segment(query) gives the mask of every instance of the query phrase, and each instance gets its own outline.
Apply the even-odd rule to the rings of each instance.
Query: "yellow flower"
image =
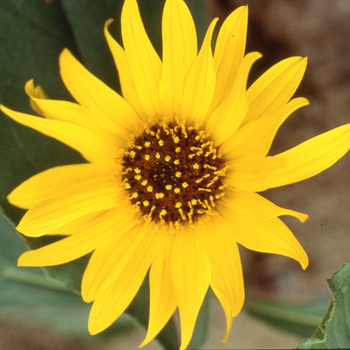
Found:
[[[48,99],[41,88],[30,81],[25,85],[33,108],[41,117],[20,113],[2,106],[2,110],[15,121],[56,139],[79,151],[88,163],[56,167],[40,173],[21,184],[8,197],[12,204],[28,210],[17,228],[28,237],[59,234],[67,237],[45,247],[24,253],[19,259],[19,266],[45,266],[62,264],[93,252],[83,277],[82,296],[85,302],[93,302],[88,325],[91,335],[103,331],[121,315],[135,296],[148,271],[150,283],[150,310],[148,331],[144,344],[155,338],[178,307],[181,324],[181,347],[185,348],[190,341],[197,316],[207,290],[211,288],[223,306],[227,322],[226,339],[233,319],[240,311],[244,300],[242,272],[237,243],[256,251],[283,255],[295,259],[306,269],[308,262],[307,254],[278,216],[291,215],[303,222],[307,216],[275,205],[256,193],[306,179],[328,168],[346,153],[350,146],[350,125],[345,125],[318,136],[276,156],[266,156],[279,126],[292,112],[308,103],[304,98],[291,99],[304,74],[306,59],[294,57],[281,61],[265,73],[247,91],[246,84],[251,65],[262,55],[255,52],[245,55],[247,7],[240,7],[227,18],[221,27],[213,54],[211,49],[212,33],[217,20],[211,23],[198,53],[195,27],[190,13],[183,0],[166,0],[162,26],[163,52],[161,61],[149,40],[143,27],[136,0],[125,0],[121,18],[123,48],[108,33],[109,20],[106,24],[105,34],[119,73],[123,98],[91,74],[65,49],[60,56],[60,68],[62,79],[77,103]]]

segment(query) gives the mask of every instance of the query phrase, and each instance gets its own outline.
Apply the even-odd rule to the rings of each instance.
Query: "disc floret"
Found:
[[[224,161],[218,150],[204,132],[193,127],[171,123],[158,123],[150,127],[134,138],[133,143],[123,155],[123,169],[122,176],[125,188],[129,193],[129,201],[140,209],[145,218],[157,223],[176,224],[194,223],[202,216],[210,212],[218,199],[224,195],[224,189],[223,180],[225,176],[226,169]]]

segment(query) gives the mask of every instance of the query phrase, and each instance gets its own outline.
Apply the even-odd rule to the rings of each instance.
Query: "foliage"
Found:
[[[299,344],[298,349],[325,349],[346,348],[350,348],[350,263],[347,263],[336,272],[328,282],[332,295],[332,300],[321,323],[311,338],[304,340]]]
[[[7,117],[0,115],[0,248],[0,316],[23,322],[27,319],[61,333],[91,342],[87,329],[87,322],[90,306],[84,303],[79,296],[79,289],[82,273],[89,257],[87,256],[65,265],[43,269],[33,268],[18,268],[16,264],[17,258],[25,249],[24,242],[13,227],[24,212],[9,205],[5,197],[21,182],[40,171],[59,165],[84,162],[79,154],[54,140],[13,122]],[[71,99],[59,77],[58,57],[63,48],[69,48],[90,71],[114,89],[119,89],[116,70],[103,34],[103,24],[109,18],[116,18],[111,29],[116,38],[120,39],[119,29],[122,0],[82,0],[78,1],[64,0],[0,0],[0,103],[20,111],[31,113],[28,100],[24,92],[24,83],[34,77],[36,84],[42,85],[49,96],[55,99]],[[313,336],[299,345],[299,349],[316,348],[350,347],[350,303],[350,263],[335,274],[329,283],[333,296],[333,300],[323,321]],[[325,303],[302,305],[289,305],[248,298],[245,307],[251,314],[279,328],[305,337],[310,336],[321,320],[326,308]],[[148,287],[146,282],[126,313],[108,330],[102,333],[103,337],[126,331],[136,324],[147,329],[148,315]],[[161,52],[161,14],[164,0],[142,0],[140,5],[147,30],[156,49]],[[202,346],[208,332],[210,292],[202,307],[190,348],[198,348]],[[209,16],[203,0],[192,0],[187,3],[192,10],[197,26],[200,42],[209,23]],[[169,349],[179,347],[174,324],[171,320],[158,337],[160,344]],[[26,244],[32,248],[37,248],[58,239],[58,237],[26,239]]]

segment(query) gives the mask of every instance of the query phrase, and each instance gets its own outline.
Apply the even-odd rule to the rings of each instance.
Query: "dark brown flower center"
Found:
[[[123,170],[122,175],[126,190],[130,193],[129,200],[138,207],[145,217],[155,222],[170,224],[178,223],[182,224],[195,222],[214,207],[217,200],[224,195],[223,179],[225,175],[225,164],[217,148],[213,147],[213,142],[205,135],[204,131],[182,125],[178,125],[174,123],[163,123],[154,125],[136,137],[132,146],[123,154]]]

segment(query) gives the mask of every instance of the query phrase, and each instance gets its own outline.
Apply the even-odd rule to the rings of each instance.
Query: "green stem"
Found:
[[[25,270],[10,266],[4,266],[1,270],[1,274],[4,279],[12,280],[15,281],[20,282],[34,286],[48,289],[57,291],[61,291],[68,292],[67,288],[61,284],[53,280],[47,278],[43,275],[38,274],[34,273],[29,273]]]
[[[294,322],[301,325],[310,326],[315,326],[319,325],[320,321],[320,317],[318,315],[314,315],[305,313],[301,315],[300,310],[299,312],[291,309],[282,308],[278,308],[276,304],[271,304],[250,298],[246,298],[245,305],[245,309],[250,312],[257,314],[261,316],[270,317],[281,321]]]

